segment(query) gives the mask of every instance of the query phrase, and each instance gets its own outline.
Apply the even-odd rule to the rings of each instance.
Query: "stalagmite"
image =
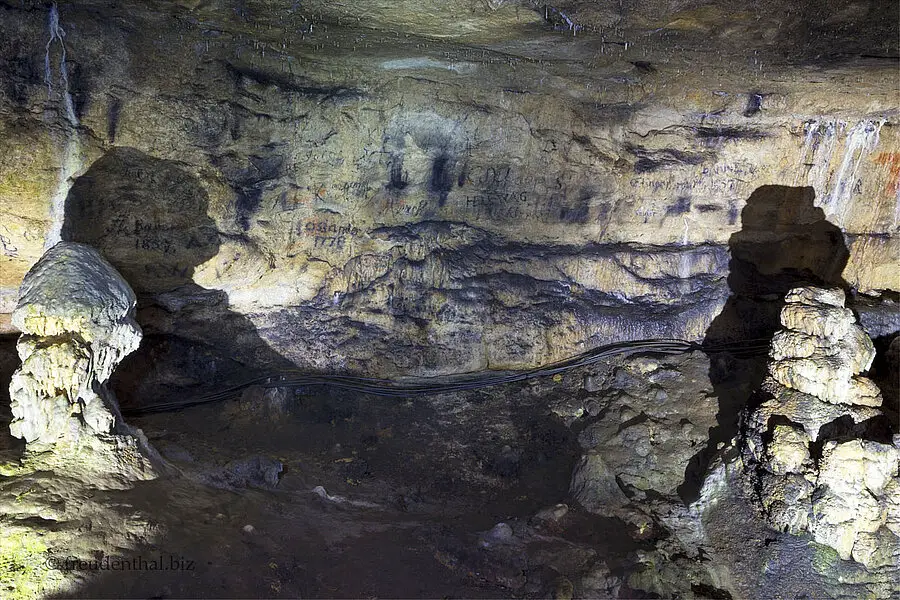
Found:
[[[780,317],[784,328],[772,339],[768,377],[763,384],[763,393],[769,398],[748,416],[745,442],[747,457],[763,509],[770,524],[778,530],[798,534],[808,531],[816,542],[834,548],[843,560],[853,560],[870,568],[896,565],[900,556],[900,440],[896,435],[892,444],[878,439],[882,396],[871,380],[859,375],[869,369],[876,352],[871,341],[855,321],[852,312],[845,308],[842,290],[807,287],[790,290]]]
[[[123,422],[114,398],[105,385],[116,367],[125,356],[137,349],[141,339],[141,331],[133,317],[136,300],[131,288],[97,251],[83,244],[61,242],[48,251],[27,274],[20,289],[18,305],[13,314],[13,324],[23,332],[16,346],[22,363],[12,378],[10,392],[13,420],[9,427],[14,437],[24,438],[29,456],[37,461],[50,463],[63,472],[77,476],[106,474],[117,481],[154,478],[155,471],[150,459],[152,452],[140,431],[131,429]]]

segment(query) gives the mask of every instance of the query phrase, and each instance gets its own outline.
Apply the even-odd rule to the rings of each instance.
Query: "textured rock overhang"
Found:
[[[897,289],[899,161],[897,75],[895,3],[747,3],[567,2],[548,7],[522,2],[370,2],[174,2],[68,3],[52,10],[37,2],[0,4],[0,216],[0,313],[10,313],[21,277],[56,237],[95,245],[141,296],[140,322],[148,333],[170,333],[218,347],[244,361],[363,371],[427,373],[534,365],[616,339],[662,337],[701,339],[731,292],[727,279],[734,240],[775,235],[789,252],[762,266],[777,273],[807,269],[798,232],[813,223],[827,222],[845,251],[840,276],[845,285],[871,294]],[[787,189],[777,211],[759,213],[749,202],[762,187],[774,185]],[[222,325],[213,332],[202,324],[212,318]]]

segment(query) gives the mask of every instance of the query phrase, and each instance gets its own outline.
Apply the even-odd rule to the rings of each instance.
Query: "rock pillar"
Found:
[[[125,480],[153,478],[155,473],[148,458],[152,453],[141,432],[128,427],[122,419],[115,400],[105,385],[120,361],[139,346],[142,332],[134,319],[135,295],[126,282],[97,251],[83,244],[60,242],[46,252],[24,278],[11,322],[23,333],[16,346],[22,364],[12,378],[10,392],[13,420],[10,425],[11,434],[25,440],[27,453],[76,474],[106,473]]]
[[[780,317],[783,328],[772,338],[768,374],[762,388],[767,398],[746,420],[745,444],[750,464],[754,466],[759,497],[769,523],[778,530],[796,533],[808,531],[817,542],[834,548],[844,560],[852,559],[871,568],[897,564],[900,559],[900,437],[890,438],[881,410],[882,396],[872,381],[860,375],[869,369],[876,354],[872,343],[845,305],[842,290],[805,287],[790,290]]]

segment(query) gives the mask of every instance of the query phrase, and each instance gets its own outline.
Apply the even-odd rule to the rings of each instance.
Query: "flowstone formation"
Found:
[[[869,369],[876,354],[871,340],[856,323],[852,312],[844,306],[845,298],[841,289],[795,288],[787,294],[781,316],[782,329],[772,340],[768,373],[762,391],[769,396],[747,419],[745,460],[754,468],[758,494],[769,524],[780,531],[796,534],[808,531],[817,543],[832,547],[844,561],[851,559],[871,569],[900,564],[900,436],[894,435],[893,444],[881,410],[882,395],[872,381],[859,375]]]
[[[113,395],[104,386],[124,356],[138,348],[142,333],[133,317],[137,299],[128,284],[96,250],[82,244],[61,242],[50,249],[27,274],[21,287],[18,304],[13,314],[13,324],[23,332],[17,344],[21,365],[12,378],[10,392],[13,419],[10,425],[12,436],[24,438],[29,457],[69,473],[108,474],[119,480],[149,479],[156,475],[148,457],[151,452],[141,432],[130,428],[123,422]]]

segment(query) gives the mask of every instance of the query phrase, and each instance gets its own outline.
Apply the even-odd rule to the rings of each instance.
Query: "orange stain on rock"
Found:
[[[900,152],[882,152],[875,157],[874,162],[877,164],[888,167],[889,179],[889,183],[886,189],[889,195],[893,195],[900,191]]]

